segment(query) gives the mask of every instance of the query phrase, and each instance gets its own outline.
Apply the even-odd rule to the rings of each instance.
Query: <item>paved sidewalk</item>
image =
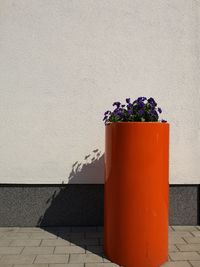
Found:
[[[102,232],[102,227],[62,227],[58,228],[47,228],[43,229],[39,228],[0,228],[0,267],[115,267],[119,266],[110,262],[103,256],[102,241],[103,237]],[[200,267],[200,226],[173,226],[169,228],[169,262],[161,266],[163,267]]]

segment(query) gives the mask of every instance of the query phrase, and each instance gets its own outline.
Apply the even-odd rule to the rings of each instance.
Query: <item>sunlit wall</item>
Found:
[[[126,97],[153,96],[163,109],[163,117],[171,123],[170,150],[170,183],[200,183],[199,163],[200,159],[200,91],[199,56],[200,2],[188,0],[160,0],[156,1],[144,0],[54,0],[0,0],[0,183],[103,183],[104,126],[102,119],[104,111],[110,108],[115,100],[123,101]]]

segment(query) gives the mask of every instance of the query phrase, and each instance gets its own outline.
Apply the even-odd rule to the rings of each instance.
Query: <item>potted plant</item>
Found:
[[[166,261],[168,257],[168,187],[169,143],[169,124],[164,120],[158,119],[162,111],[153,98],[140,97],[132,102],[130,98],[126,98],[126,103],[115,102],[113,111],[105,111],[104,118],[106,133],[105,156],[105,180],[104,203],[104,251],[106,256],[113,262],[125,267],[158,267]]]

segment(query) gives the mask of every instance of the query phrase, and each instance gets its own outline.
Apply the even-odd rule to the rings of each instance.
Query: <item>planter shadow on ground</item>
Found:
[[[97,227],[93,226],[93,227],[88,226],[84,227],[76,227],[72,226],[74,227],[42,227],[44,230],[48,232],[58,236],[59,239],[62,239],[66,241],[66,245],[59,245],[62,246],[77,246],[86,250],[86,253],[92,253],[101,256],[105,258],[105,256],[103,250],[103,228],[101,227]]]
[[[102,182],[104,170],[104,157],[98,149],[95,149],[89,154],[85,156],[82,162],[75,162],[72,166],[71,174],[66,178],[67,184],[58,185],[57,189],[53,193],[51,197],[46,202],[46,208],[45,212],[38,221],[37,226],[43,228],[47,231],[54,234],[63,239],[99,255],[102,255],[101,247],[99,247],[102,241],[102,229],[97,226],[103,226],[103,184],[99,184]],[[82,228],[79,226],[88,226]],[[73,227],[78,225],[78,228]],[[88,184],[85,184],[86,180]]]

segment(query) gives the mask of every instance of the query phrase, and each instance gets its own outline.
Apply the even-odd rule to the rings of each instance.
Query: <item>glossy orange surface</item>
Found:
[[[104,218],[104,251],[107,257],[112,261],[124,267],[158,267],[167,260],[168,256],[168,190],[169,142],[169,124],[156,122],[121,122],[117,123],[112,123],[106,126],[105,172]]]

